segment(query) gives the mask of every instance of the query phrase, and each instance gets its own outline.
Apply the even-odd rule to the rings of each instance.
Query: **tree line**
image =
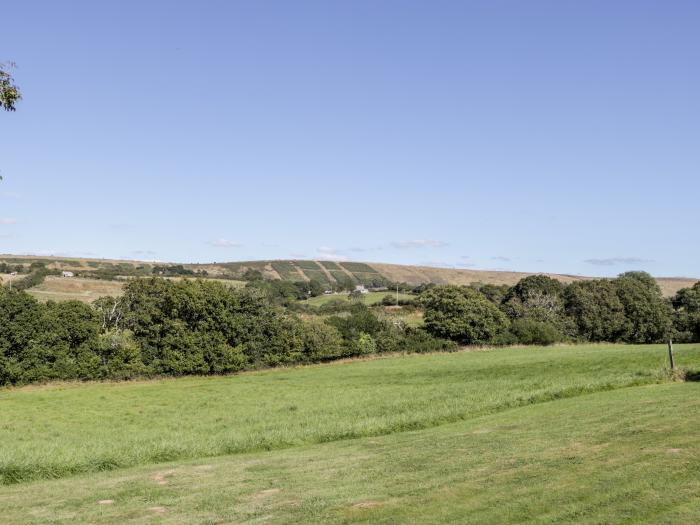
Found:
[[[595,341],[645,343],[660,342],[671,336],[680,342],[700,341],[700,284],[680,291],[670,300],[664,299],[655,280],[645,273],[631,272],[609,280],[585,280],[566,285],[543,275],[529,276],[511,287],[491,285],[453,286],[423,286],[417,300],[424,310],[425,328],[414,328],[378,317],[373,309],[357,302],[346,302],[315,313],[308,310],[295,311],[280,304],[280,287],[254,281],[239,290],[215,281],[200,279],[175,281],[158,277],[138,278],[126,282],[122,297],[102,297],[90,305],[74,301],[41,303],[22,290],[0,287],[0,386],[54,380],[93,379],[126,379],[138,377],[231,373],[242,370],[321,361],[386,352],[430,352],[455,350],[459,344],[549,344],[560,341]]]
[[[345,312],[325,318],[310,316],[303,318],[271,300],[266,290],[254,285],[237,290],[218,282],[203,279],[175,281],[151,276],[127,281],[122,297],[102,297],[90,305],[74,301],[41,303],[25,292],[0,287],[0,386],[55,380],[88,379],[127,379],[137,377],[228,373],[243,370],[299,363],[309,363],[374,353],[399,351],[420,352],[444,351],[456,348],[456,343],[435,337],[422,330],[409,328],[381,320],[364,304],[354,304]]]
[[[425,310],[425,327],[429,333],[465,344],[551,344],[557,342],[601,342],[656,343],[672,338],[679,342],[700,342],[700,283],[680,291],[671,299],[665,299],[655,279],[645,272],[626,272],[613,279],[596,279],[576,281],[568,285],[544,275],[535,275],[524,278],[512,287],[492,285],[452,286],[448,285],[432,287],[423,293],[420,298]]]

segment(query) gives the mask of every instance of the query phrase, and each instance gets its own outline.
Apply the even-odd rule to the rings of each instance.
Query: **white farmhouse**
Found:
[[[74,273],[70,271],[63,271],[62,273],[62,277],[66,278],[70,278],[74,277]]]

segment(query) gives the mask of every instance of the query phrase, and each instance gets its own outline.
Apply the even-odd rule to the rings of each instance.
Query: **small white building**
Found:
[[[70,278],[74,277],[74,273],[69,271],[63,271],[62,273],[62,277],[66,278]]]
[[[362,293],[360,294],[366,294],[370,292],[365,288],[365,286],[364,285],[356,285],[355,287],[355,291],[358,292]]]

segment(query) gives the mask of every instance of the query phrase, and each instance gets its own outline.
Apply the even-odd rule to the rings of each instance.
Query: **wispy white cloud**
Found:
[[[4,192],[0,192],[0,198],[18,199],[21,197],[20,193],[11,191],[2,191]]]
[[[439,248],[443,247],[448,246],[448,243],[439,240],[429,239],[413,239],[415,240],[394,241],[390,243],[392,247],[399,249],[431,248]]]
[[[12,225],[17,223],[17,220],[14,218],[0,218],[0,225]]]
[[[455,268],[456,266],[455,264],[444,261],[436,261],[432,260],[434,261],[424,261],[420,263],[420,266],[434,267],[441,268]]]
[[[631,264],[638,264],[651,263],[655,261],[636,257],[612,257],[610,258],[594,258],[583,261],[588,264],[599,266],[612,266],[624,264],[630,265]]]
[[[135,250],[131,252],[133,255],[142,256],[152,256],[156,255],[156,252],[152,250]]]
[[[492,260],[504,262],[510,262],[511,260],[510,258],[503,256],[495,256],[490,258],[492,259]]]
[[[331,260],[344,261],[348,259],[346,255],[340,251],[330,247],[322,246],[317,249],[318,258],[323,259]]]
[[[240,247],[241,244],[231,240],[223,238],[220,238],[209,242],[210,245],[219,248],[231,248]]]

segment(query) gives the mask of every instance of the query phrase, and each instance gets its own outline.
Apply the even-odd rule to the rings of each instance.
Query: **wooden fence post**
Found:
[[[673,354],[673,346],[672,339],[669,339],[668,346],[668,351],[670,363],[671,371],[675,370],[675,366]]]

